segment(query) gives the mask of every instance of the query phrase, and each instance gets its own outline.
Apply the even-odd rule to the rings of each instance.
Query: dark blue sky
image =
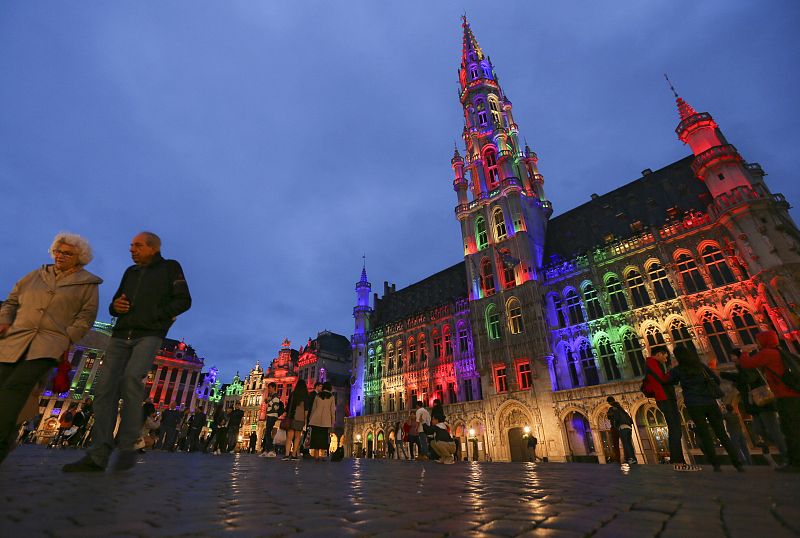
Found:
[[[127,246],[134,233],[148,228],[162,235],[165,255],[182,262],[196,303],[174,326],[169,336],[185,339],[228,377],[274,357],[284,336],[297,345],[326,328],[349,336],[362,253],[375,291],[388,279],[401,288],[462,259],[449,160],[464,123],[456,94],[461,45],[460,15],[466,10],[480,44],[492,59],[523,135],[539,155],[546,191],[558,214],[638,177],[642,169],[665,166],[690,152],[676,139],[677,111],[662,74],[667,71],[683,97],[699,110],[710,112],[746,160],[763,164],[770,187],[798,204],[800,191],[793,167],[800,146],[798,88],[800,6],[795,2],[726,2],[571,2],[555,9],[542,2],[298,2],[206,1],[41,3],[8,1],[0,10],[0,197],[2,212],[0,296],[28,271],[47,260],[46,249],[54,233],[63,229],[85,234],[97,252],[89,269],[106,279],[101,296],[106,305],[129,261]]]

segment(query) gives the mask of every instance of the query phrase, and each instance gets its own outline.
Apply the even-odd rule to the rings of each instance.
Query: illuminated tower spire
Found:
[[[479,44],[466,17],[462,17],[463,38],[461,63],[459,69],[459,96],[464,116],[463,139],[466,151],[463,159],[457,149],[451,161],[454,173],[453,185],[458,197],[456,216],[461,223],[464,248],[472,300],[493,294],[495,289],[505,289],[532,279],[536,269],[541,267],[547,221],[552,211],[551,204],[546,200],[543,187],[544,179],[538,170],[536,154],[525,144],[524,151],[519,141],[518,127],[513,118],[512,103],[500,85],[492,63]]]
[[[755,181],[748,171],[742,158],[735,147],[729,144],[711,115],[706,112],[699,113],[678,94],[666,75],[665,75],[676,100],[676,104],[681,121],[675,131],[681,141],[690,146],[695,156],[691,166],[696,176],[705,183],[713,197],[717,197],[741,187],[751,189]]]
[[[367,335],[369,328],[371,309],[369,305],[369,297],[372,285],[368,282],[364,256],[360,280],[354,285],[357,296],[357,303],[353,310],[355,321],[354,333],[351,338],[352,360],[353,367],[351,379],[351,416],[358,416],[363,414],[364,398],[364,381]]]

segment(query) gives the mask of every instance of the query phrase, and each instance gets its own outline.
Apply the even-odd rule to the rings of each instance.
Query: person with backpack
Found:
[[[679,383],[682,389],[684,402],[688,413],[693,421],[702,452],[712,465],[715,472],[719,472],[721,468],[715,449],[713,434],[725,449],[733,466],[740,472],[745,471],[736,450],[726,432],[720,408],[717,402],[723,395],[720,385],[720,379],[709,367],[703,364],[696,352],[692,349],[679,345],[673,351],[679,365],[669,371],[669,383]]]
[[[624,459],[620,463],[627,464],[634,464],[638,463],[635,454],[632,438],[632,431],[633,421],[631,417],[614,398],[612,395],[606,399],[610,406],[607,416],[612,428],[616,428],[623,446],[623,453]],[[618,453],[618,447],[612,447],[615,448]]]
[[[779,341],[777,333],[773,331],[765,331],[755,335],[761,350],[751,357],[746,351],[742,353],[738,365],[745,369],[762,368],[769,386],[774,394],[779,416],[781,429],[786,441],[788,456],[787,464],[775,470],[781,472],[800,472],[800,360],[794,356],[778,348]]]
[[[641,386],[641,390],[645,396],[655,399],[658,408],[664,416],[668,429],[668,438],[670,461],[676,471],[696,471],[700,469],[695,466],[686,465],[682,447],[682,424],[674,387],[668,383],[668,377],[666,373],[666,367],[669,361],[669,352],[666,346],[661,345],[651,348],[652,355],[646,361],[646,373]]]

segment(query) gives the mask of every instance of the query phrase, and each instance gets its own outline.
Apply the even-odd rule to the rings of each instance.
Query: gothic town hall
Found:
[[[698,112],[676,93],[678,139],[690,148],[692,154],[659,170],[644,170],[640,178],[554,218],[534,151],[522,144],[508,96],[498,82],[493,66],[464,18],[459,98],[464,114],[464,156],[456,149],[451,161],[457,202],[454,213],[461,230],[464,260],[401,290],[387,284],[374,298],[365,268],[356,284],[350,407],[344,439],[350,450],[380,457],[417,399],[429,406],[436,399],[442,400],[449,424],[467,459],[500,461],[525,460],[525,434],[539,439],[539,455],[554,461],[606,461],[611,453],[606,397],[612,394],[635,419],[634,440],[639,462],[656,463],[668,454],[665,417],[640,391],[644,360],[653,345],[693,345],[705,361],[725,370],[732,367],[725,350],[753,344],[756,332],[775,329],[790,349],[800,348],[800,233],[788,213],[789,206],[782,195],[770,191],[761,165],[744,160],[708,112]],[[684,451],[700,454],[686,416]],[[737,392],[725,383],[727,401],[736,404]]]

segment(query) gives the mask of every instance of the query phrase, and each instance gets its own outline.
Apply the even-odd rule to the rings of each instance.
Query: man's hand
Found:
[[[9,324],[0,324],[0,335],[2,335],[7,331],[10,326]]]
[[[115,312],[119,314],[123,314],[127,313],[130,309],[130,303],[124,293],[117,298],[113,301],[112,306]]]

